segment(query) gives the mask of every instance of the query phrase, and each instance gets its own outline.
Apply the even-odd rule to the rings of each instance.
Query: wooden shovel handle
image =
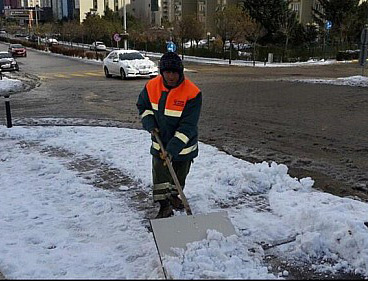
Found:
[[[180,183],[174,170],[171,162],[169,158],[170,157],[165,157],[165,161],[169,169],[169,171],[174,181],[175,185],[182,200],[184,207],[186,211],[187,215],[192,215],[192,212],[189,205],[185,195],[181,187]],[[162,142],[157,131],[153,130],[153,133],[156,139],[159,144],[161,150],[166,156],[167,154],[167,152],[166,152]]]

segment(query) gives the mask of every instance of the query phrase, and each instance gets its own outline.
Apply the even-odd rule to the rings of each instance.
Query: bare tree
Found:
[[[215,18],[217,31],[222,40],[223,44],[223,55],[225,60],[225,43],[228,39],[230,44],[230,49],[229,64],[231,64],[232,49],[232,45],[235,40],[238,40],[243,37],[244,33],[244,27],[247,23],[247,18],[245,13],[242,8],[236,5],[230,5],[224,6],[219,8],[215,14]]]
[[[290,10],[286,4],[284,7],[284,9],[280,19],[280,30],[285,37],[285,41],[283,55],[281,59],[281,61],[283,60],[287,53],[288,46],[289,40],[292,34],[295,30],[298,25],[296,14],[295,12]]]
[[[247,23],[244,28],[245,32],[245,38],[248,42],[252,43],[253,49],[252,53],[253,65],[255,65],[256,46],[259,39],[263,37],[263,36],[267,34],[267,30],[262,26],[262,24],[253,19],[247,14],[246,16],[247,20]]]
[[[186,15],[188,16],[184,16],[182,20],[176,22],[176,23],[174,27],[174,34],[178,37],[180,38],[180,42],[182,47],[182,59],[184,59],[184,43],[188,40],[194,40],[196,41],[198,46],[198,44],[199,40],[203,38],[204,33],[204,29],[202,25],[195,15]]]
[[[105,35],[107,31],[106,26],[106,22],[98,15],[87,15],[86,19],[83,22],[83,26],[85,34],[87,35],[90,42],[98,41],[101,38]]]
[[[81,36],[83,32],[83,30],[81,24],[80,25],[79,21],[67,21],[69,22],[64,22],[61,28],[61,35],[68,41],[69,41],[71,46],[72,46],[73,40]]]

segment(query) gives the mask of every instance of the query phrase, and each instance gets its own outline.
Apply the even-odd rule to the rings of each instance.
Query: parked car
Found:
[[[16,38],[23,38],[27,37],[27,34],[17,33],[14,35]]]
[[[28,39],[28,41],[33,42],[38,42],[39,41],[39,37],[35,35],[31,35]]]
[[[198,47],[197,46],[197,42],[194,40],[190,40],[184,43],[184,48]]]
[[[97,41],[93,42],[90,46],[90,50],[99,51],[106,51],[107,47],[106,46],[103,42]]]
[[[158,75],[158,68],[156,64],[147,57],[143,56],[139,51],[135,50],[113,50],[103,61],[103,66],[104,72],[106,77],[110,77],[114,75],[119,76],[123,79],[130,77],[154,77]]]
[[[8,51],[13,57],[17,56],[21,56],[25,57],[27,56],[27,52],[25,47],[23,45],[19,44],[10,44],[8,50]]]
[[[49,44],[53,45],[57,45],[58,44],[58,40],[54,38],[47,38],[46,42]]]
[[[9,52],[0,52],[0,65],[1,71],[19,71],[19,67],[17,62]]]

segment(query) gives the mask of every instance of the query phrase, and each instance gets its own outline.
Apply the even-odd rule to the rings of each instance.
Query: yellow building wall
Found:
[[[84,22],[83,21],[86,17],[86,13],[90,12],[92,8],[93,10],[94,1],[97,1],[97,9],[96,13],[101,16],[104,15],[105,8],[104,3],[105,5],[105,0],[80,0],[80,22]],[[110,9],[114,10],[114,0],[106,0]],[[118,5],[119,9],[123,7],[124,1],[124,0],[118,0]],[[130,4],[130,0],[125,0],[125,4],[128,7]]]

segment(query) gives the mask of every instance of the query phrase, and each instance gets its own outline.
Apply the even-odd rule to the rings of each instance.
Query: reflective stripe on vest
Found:
[[[146,110],[142,113],[141,118],[142,120],[145,116],[150,115],[154,115],[154,112],[151,110]]]
[[[189,138],[184,134],[177,131],[176,131],[174,136],[181,140],[183,143],[187,144],[189,142]]]
[[[190,153],[194,151],[198,148],[198,144],[197,143],[187,148],[182,149],[180,153],[178,154],[181,155],[185,155]],[[160,145],[157,143],[153,141],[152,142],[152,146],[154,149],[159,151],[160,149]]]

